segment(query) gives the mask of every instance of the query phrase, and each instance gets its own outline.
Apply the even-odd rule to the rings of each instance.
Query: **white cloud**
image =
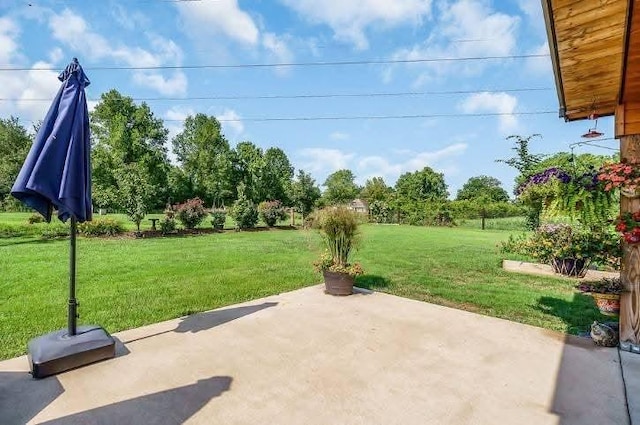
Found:
[[[535,75],[542,76],[547,76],[553,73],[552,65],[550,56],[544,57],[527,58],[525,63],[526,69]],[[550,55],[549,48],[548,44],[545,40],[544,42],[531,51],[530,54],[539,55]]]
[[[115,45],[101,35],[91,31],[86,21],[80,16],[67,9],[58,14],[52,13],[49,19],[49,26],[55,39],[75,50],[84,52],[90,60],[96,60],[111,59],[129,66],[143,66],[154,67],[169,64],[181,64],[183,57],[183,52],[175,42],[155,34],[146,34],[153,51],[138,47],[126,45]],[[176,70],[172,76],[168,77],[157,71],[135,71],[133,80],[139,85],[153,89],[164,95],[181,95],[186,93],[188,84],[186,75],[182,71]]]
[[[60,62],[64,57],[64,54],[61,48],[57,47],[50,51],[48,56],[50,62],[55,64]]]
[[[365,49],[369,46],[365,30],[375,27],[392,27],[404,24],[419,24],[425,17],[429,17],[431,10],[431,0],[290,0],[279,0],[284,4],[297,12],[311,22],[328,25],[333,31],[336,39],[343,40],[353,44],[357,49]]]
[[[503,92],[497,93],[482,92],[471,95],[464,100],[460,106],[461,110],[466,113],[493,113],[506,114],[499,116],[499,128],[502,133],[505,134],[515,131],[518,127],[518,121],[515,115],[512,115],[516,108],[518,103],[517,98],[509,94]]]
[[[287,44],[285,37],[280,37],[273,33],[264,33],[262,40],[262,45],[278,63],[289,63],[293,61],[293,54]],[[276,71],[282,75],[286,75],[291,67],[277,67]]]
[[[224,129],[233,132],[236,137],[240,136],[244,131],[244,124],[242,121],[241,117],[235,110],[229,109],[225,109],[222,113],[216,116],[216,117],[221,123]]]
[[[336,149],[316,148],[307,148],[299,151],[299,156],[303,158],[303,164],[300,168],[307,170],[312,173],[326,173],[328,174],[341,169],[349,168],[351,160],[355,157],[355,154],[350,154],[344,153],[340,150]]]
[[[242,44],[254,46],[259,42],[259,31],[256,24],[249,14],[242,10],[238,4],[238,0],[218,0],[213,2],[185,2],[176,6],[185,23],[184,30],[192,35],[217,35],[222,34]]]
[[[439,150],[433,151],[414,152],[406,150],[395,152],[404,157],[400,161],[394,162],[390,161],[388,157],[376,156],[369,156],[362,159],[357,163],[357,172],[360,183],[364,183],[368,179],[378,176],[383,177],[388,184],[392,183],[402,174],[406,172],[412,172],[420,170],[427,166],[450,175],[457,173],[457,166],[451,160],[464,154],[469,146],[465,143],[456,143]]]
[[[17,53],[18,47],[17,40],[20,31],[17,25],[10,19],[6,17],[0,17],[0,65],[8,65]]]
[[[438,22],[424,42],[405,49],[400,49],[393,55],[393,59],[404,60],[412,60],[424,58],[450,58],[488,56],[507,56],[514,53],[516,46],[516,32],[520,21],[520,17],[492,11],[484,2],[476,0],[460,0],[450,4],[444,4],[440,11]],[[408,68],[420,70],[415,85],[420,85],[429,80],[438,76],[447,75],[455,71],[470,75],[476,74],[493,62],[432,62],[421,64],[409,64]],[[391,78],[391,70],[387,68],[382,78],[388,82]]]
[[[329,138],[332,140],[338,141],[342,141],[350,139],[350,135],[346,133],[338,131],[335,131],[329,135]]]
[[[158,73],[144,72],[134,72],[133,81],[141,86],[150,88],[158,92],[163,95],[169,96],[176,95],[181,95],[186,93],[188,84],[187,79],[184,73],[177,71],[170,77],[166,77],[163,75]]]

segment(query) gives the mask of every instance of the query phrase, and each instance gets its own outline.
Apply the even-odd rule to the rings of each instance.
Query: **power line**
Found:
[[[292,67],[314,67],[337,66],[374,65],[449,62],[518,59],[538,58],[549,57],[549,54],[526,54],[524,55],[486,56],[460,57],[428,58],[408,59],[395,59],[379,60],[373,59],[346,61],[291,62],[273,63],[220,64],[200,65],[170,65],[148,66],[105,66],[85,67],[84,70],[99,71],[142,70],[183,70],[206,69],[230,69],[253,68]],[[35,67],[31,68],[19,67],[1,67],[0,72],[33,71],[55,71],[58,69],[51,67]]]
[[[422,114],[400,115],[373,115],[351,116],[318,116],[296,117],[258,117],[236,118],[217,118],[219,122],[267,122],[300,121],[323,121],[336,120],[340,121],[351,120],[382,120],[405,119],[440,118],[462,118],[485,117],[514,116],[528,116],[557,114],[557,111],[529,111],[527,112],[497,113],[474,113],[462,114],[458,113],[446,114]],[[184,122],[184,119],[161,119],[166,122]],[[37,123],[38,120],[21,119],[18,121]]]
[[[427,95],[446,95],[465,94],[486,93],[550,91],[553,88],[538,87],[540,88],[502,89],[481,90],[483,89],[469,90],[435,91],[388,92],[358,93],[329,93],[307,94],[279,95],[229,95],[207,96],[179,97],[145,97],[129,98],[135,101],[153,102],[158,101],[189,101],[212,100],[266,100],[289,99],[311,99],[334,98],[392,97],[426,96]],[[0,102],[50,102],[51,98],[0,98]],[[100,98],[87,99],[93,101],[100,101]],[[128,98],[122,98],[123,101]]]

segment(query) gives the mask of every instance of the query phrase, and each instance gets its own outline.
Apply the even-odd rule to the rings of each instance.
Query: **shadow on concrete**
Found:
[[[547,314],[558,317],[566,324],[568,333],[575,334],[588,334],[591,324],[595,321],[603,322],[604,321],[611,321],[611,317],[604,316],[599,311],[592,297],[581,293],[576,293],[571,301],[549,297],[539,297],[538,302],[537,309]]]
[[[0,372],[0,422],[4,425],[23,425],[28,422],[62,394],[64,390],[58,379],[54,376],[39,380],[35,380],[28,372]]]
[[[597,347],[590,338],[565,335],[549,331],[550,335],[564,340],[564,347],[557,375],[551,412],[559,417],[559,425],[611,424],[624,425],[630,424],[626,404],[626,399],[617,348],[609,348]],[[541,308],[561,318],[568,326],[583,327],[584,323],[603,317],[594,306],[595,312],[590,315],[584,312],[593,302],[590,297],[575,293],[573,302],[545,297],[540,299]]]
[[[248,306],[237,307],[207,312],[194,314],[183,318],[179,325],[174,331],[182,333],[191,332],[193,333],[210,329],[220,325],[257,312],[269,308],[277,306],[278,302],[266,302],[261,304]]]
[[[125,356],[131,353],[121,340],[117,338],[112,336],[112,337],[115,341],[115,356],[116,358]]]
[[[385,288],[389,286],[390,282],[387,278],[381,276],[375,275],[367,275],[369,274],[357,277],[355,284],[358,287],[367,289],[374,290],[381,288]]]
[[[200,380],[197,383],[131,399],[49,421],[42,423],[49,425],[84,425],[88,424],[97,425],[139,425],[143,424],[148,425],[158,424],[167,425],[177,425],[182,424],[200,410],[212,399],[221,395],[230,389],[233,378],[226,376],[216,377]]]

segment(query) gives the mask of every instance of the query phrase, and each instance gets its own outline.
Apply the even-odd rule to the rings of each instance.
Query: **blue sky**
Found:
[[[285,150],[295,167],[311,172],[320,184],[328,174],[343,167],[353,170],[359,183],[378,175],[392,185],[400,174],[429,166],[443,173],[453,196],[469,177],[484,174],[498,177],[511,192],[515,171],[493,160],[512,156],[512,144],[504,139],[507,135],[539,133],[544,137],[533,144],[533,151],[549,153],[569,149],[594,122],[566,123],[557,117],[558,103],[550,61],[546,57],[343,66],[257,67],[185,69],[180,66],[365,61],[383,61],[548,54],[547,42],[540,0],[483,1],[395,0],[203,0],[199,1],[125,0],[86,1],[76,0],[0,0],[0,68],[19,68],[23,71],[0,72],[0,116],[18,116],[25,121],[42,119],[49,104],[28,99],[51,99],[58,87],[57,71],[40,71],[33,68],[61,69],[74,56],[79,58],[92,82],[87,95],[94,99],[112,87],[133,98],[160,98],[147,103],[173,134],[179,132],[183,118],[198,111],[219,117],[231,145],[247,139],[262,147],[277,146]],[[504,116],[432,117],[408,119],[253,121],[257,118],[385,116],[412,115],[460,115],[498,112]],[[420,95],[278,99],[254,99],[258,96],[395,93],[432,93]],[[613,120],[601,117],[598,128],[612,138]],[[579,146],[575,152],[613,153],[597,147]],[[142,67],[154,68],[145,70],[100,70],[95,67]],[[248,97],[253,99],[192,99],[196,97]],[[617,141],[600,141],[601,145],[617,148]],[[516,115],[525,112],[550,112],[537,115]]]

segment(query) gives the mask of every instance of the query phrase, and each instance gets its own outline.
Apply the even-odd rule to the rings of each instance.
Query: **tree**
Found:
[[[186,118],[183,131],[172,139],[173,150],[186,175],[190,177],[195,193],[207,203],[222,204],[226,201],[230,201],[233,195],[233,185],[232,176],[233,168],[231,152],[228,141],[222,133],[220,123],[215,117],[202,114],[197,114]]]
[[[16,179],[32,143],[32,139],[25,128],[20,124],[18,118],[11,117],[6,119],[0,119],[0,201],[9,194],[12,186]]]
[[[543,154],[531,154],[529,150],[529,144],[533,138],[541,138],[541,134],[534,134],[527,137],[523,137],[519,135],[512,135],[507,137],[507,140],[515,140],[515,146],[511,149],[516,152],[516,156],[508,159],[497,159],[496,162],[504,163],[516,169],[520,172],[520,176],[516,178],[516,183],[519,183],[518,179],[526,178],[531,174],[533,174],[535,166],[543,160],[547,156]]]
[[[437,201],[445,201],[448,195],[447,186],[444,180],[444,175],[441,173],[437,173],[429,167],[424,167],[422,170],[411,173],[410,172],[402,174],[398,179],[395,186],[397,197],[402,201],[432,202]]]
[[[290,206],[291,202],[289,196],[291,185],[291,181],[294,175],[294,169],[289,160],[286,154],[282,149],[273,147],[266,150],[263,159],[263,167],[261,179],[261,184],[263,200],[280,200],[286,206]]]
[[[518,135],[507,136],[507,140],[515,139],[515,146],[511,149],[516,152],[516,156],[508,159],[499,159],[495,161],[504,163],[518,170],[520,174],[515,178],[516,187],[523,182],[530,176],[535,173],[536,166],[546,157],[542,154],[531,154],[529,151],[529,142],[535,137],[542,137],[538,134],[534,134],[527,137],[523,137]],[[539,202],[528,206],[527,217],[527,224],[529,228],[534,229],[538,227],[540,223],[540,217],[542,210],[542,206]]]
[[[354,183],[355,178],[354,174],[348,169],[343,169],[335,172],[328,176],[324,184],[326,189],[323,195],[327,204],[331,205],[344,204],[351,202],[359,195],[359,187]]]
[[[148,189],[151,195],[146,199],[146,209],[162,208],[169,195],[167,176],[170,168],[166,146],[168,130],[164,128],[163,121],[155,117],[147,104],[136,105],[131,98],[123,96],[115,89],[103,94],[91,116],[92,140],[92,171],[94,198],[98,206],[116,209],[125,209],[128,200],[121,189],[123,183],[120,176],[127,172],[131,164],[137,164],[138,176]]]
[[[145,172],[140,164],[131,163],[118,170],[119,190],[118,194],[125,211],[128,216],[136,226],[138,234],[140,231],[140,225],[145,216],[148,212],[148,208],[152,194],[151,188],[143,176]]]
[[[509,198],[508,194],[501,186],[501,182],[497,179],[493,177],[482,175],[483,176],[471,177],[458,192],[457,195],[456,200],[474,200],[483,199],[489,202],[508,202]]]
[[[244,197],[256,204],[266,199],[262,179],[264,167],[264,155],[262,149],[250,142],[246,141],[238,143],[234,151],[233,161],[234,173],[234,185],[237,189],[242,184],[244,185],[243,194]],[[241,197],[238,191],[236,198]]]
[[[383,202],[388,202],[393,194],[393,188],[387,186],[382,177],[374,177],[366,181],[365,185],[361,191],[360,196],[365,201],[369,204],[371,204],[376,201]]]
[[[310,174],[305,173],[303,170],[299,170],[296,181],[295,179],[291,186],[291,193],[290,197],[295,208],[303,217],[303,223],[305,218],[312,212],[316,202],[321,196],[321,191],[316,185],[315,181]]]

